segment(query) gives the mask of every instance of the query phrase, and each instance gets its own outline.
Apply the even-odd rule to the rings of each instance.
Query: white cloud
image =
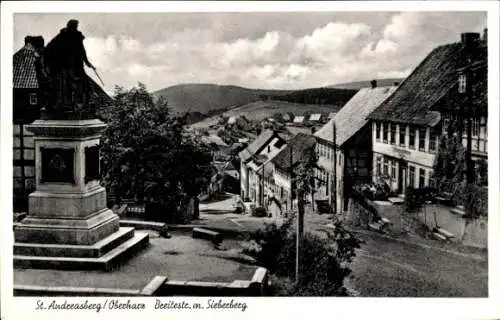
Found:
[[[150,89],[158,89],[171,85],[188,82],[210,82],[264,88],[304,88],[364,79],[406,76],[425,56],[434,47],[441,44],[453,42],[459,39],[459,33],[477,27],[477,18],[457,22],[457,16],[425,12],[395,14],[387,25],[381,29],[373,30],[370,25],[363,23],[330,22],[303,36],[294,36],[283,31],[271,30],[256,39],[241,38],[227,42],[217,40],[220,30],[209,30],[188,29],[165,35],[153,43],[145,44],[141,40],[111,34],[106,38],[89,38],[85,41],[89,58],[102,72],[108,83],[130,86],[140,81],[146,83]]]

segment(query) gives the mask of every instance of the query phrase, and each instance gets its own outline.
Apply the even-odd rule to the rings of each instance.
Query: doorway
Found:
[[[406,161],[401,161],[399,162],[398,183],[398,189],[400,193],[401,194],[405,194],[407,185],[407,171],[408,165]]]

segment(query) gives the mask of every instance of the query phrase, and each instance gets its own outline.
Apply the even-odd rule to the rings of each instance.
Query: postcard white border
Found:
[[[489,319],[500,318],[500,308],[494,303],[500,301],[499,256],[500,251],[499,184],[499,90],[499,3],[495,1],[388,1],[318,2],[259,2],[255,1],[229,2],[85,2],[58,2],[1,2],[1,83],[0,140],[2,179],[0,196],[2,229],[0,233],[1,241],[1,305],[2,319],[21,319],[60,318],[87,319],[95,317],[112,316],[131,318],[160,319],[179,317],[196,319],[214,316],[221,319],[238,318],[254,318],[260,316],[277,319],[327,317],[333,319],[369,318],[398,319]],[[37,298],[12,298],[12,245],[13,241],[12,222],[12,187],[12,94],[11,83],[12,79],[13,13],[20,12],[170,12],[225,12],[248,11],[260,12],[283,11],[478,11],[488,11],[489,85],[488,89],[489,113],[489,209],[489,298],[441,298],[431,299],[407,298],[245,298],[250,308],[245,312],[237,311],[207,312],[156,312],[151,308],[141,312],[70,312],[39,313],[34,311]],[[149,301],[155,298],[134,299]],[[193,301],[198,298],[186,298]]]

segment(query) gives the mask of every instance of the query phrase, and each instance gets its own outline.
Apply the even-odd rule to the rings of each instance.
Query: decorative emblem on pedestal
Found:
[[[74,174],[74,149],[52,148],[41,148],[42,167],[41,174],[41,178],[40,182],[45,183],[52,182],[75,183]]]

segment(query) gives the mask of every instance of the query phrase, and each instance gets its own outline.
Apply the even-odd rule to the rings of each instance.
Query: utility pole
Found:
[[[290,152],[289,158],[290,160],[289,174],[290,176],[290,191],[289,195],[290,201],[290,206],[289,210],[291,215],[293,208],[293,166],[293,150],[291,145],[290,144],[288,145]]]
[[[264,186],[265,170],[264,170],[266,162],[264,162],[261,169],[261,173],[262,173],[260,181],[260,193],[259,197],[260,207],[264,207]]]
[[[471,69],[466,71],[466,76],[467,108],[466,107],[467,113],[466,112],[467,122],[467,135],[466,158],[466,176],[468,185],[472,184],[474,179],[474,170],[471,153],[472,153],[472,117],[473,119],[472,110],[473,97],[472,86],[472,73]]]
[[[334,119],[332,123],[333,129],[333,177],[332,181],[333,185],[332,192],[333,202],[332,200],[333,206],[333,214],[335,218],[337,215],[337,155],[336,134],[336,126],[335,121]]]

